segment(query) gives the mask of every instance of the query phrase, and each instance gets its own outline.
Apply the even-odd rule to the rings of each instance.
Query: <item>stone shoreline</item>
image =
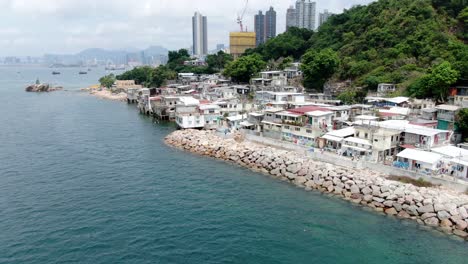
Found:
[[[91,95],[101,99],[117,101],[121,101],[123,102],[127,100],[127,95],[124,93],[115,94],[110,91],[111,90],[104,89],[100,90],[96,88],[85,88],[80,90],[85,91],[86,91]]]
[[[468,240],[468,196],[442,188],[426,188],[389,180],[382,174],[371,171],[337,166],[321,162],[315,161],[296,152],[277,149],[243,141],[241,136],[236,139],[224,139],[217,136],[215,132],[194,130],[180,130],[172,133],[165,138],[166,144],[186,151],[227,161],[282,179],[307,190],[316,190],[326,193],[330,193],[357,204],[373,208],[375,211],[405,219],[410,219],[416,221],[420,224],[436,228],[446,233],[455,235]]]

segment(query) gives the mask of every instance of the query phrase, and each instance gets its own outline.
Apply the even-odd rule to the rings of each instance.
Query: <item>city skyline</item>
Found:
[[[210,1],[198,2],[183,0],[177,1],[155,0],[146,0],[137,4],[124,0],[109,1],[105,0],[97,2],[90,0],[71,0],[67,1],[51,0],[38,1],[28,0],[0,0],[0,10],[2,10],[2,19],[0,23],[0,57],[11,56],[41,56],[46,53],[69,54],[74,54],[88,48],[101,48],[111,50],[118,50],[130,48],[140,49],[152,45],[161,45],[171,50],[190,47],[192,43],[192,17],[195,10],[202,13],[209,19],[208,30],[210,35],[208,39],[208,50],[213,49],[219,43],[229,44],[229,32],[238,30],[238,25],[236,19],[243,6],[242,1],[219,0],[215,6]],[[271,6],[277,11],[277,34],[284,32],[286,25],[286,11],[289,6],[295,4],[295,0],[286,1],[282,0],[263,1],[259,0],[250,0],[245,17],[245,24],[251,32],[254,27],[254,14]],[[317,12],[327,9],[333,13],[341,13],[344,8],[348,8],[358,4],[368,4],[373,0],[351,0],[344,3],[339,0],[323,1],[317,0]]]

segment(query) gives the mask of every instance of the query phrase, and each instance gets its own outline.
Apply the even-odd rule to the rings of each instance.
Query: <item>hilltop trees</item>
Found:
[[[225,68],[226,64],[227,64],[232,61],[233,61],[233,56],[222,51],[217,52],[219,53],[208,55],[206,59],[206,63],[208,64],[208,68],[209,68],[214,71],[220,71]]]
[[[321,90],[326,81],[334,74],[337,69],[339,65],[339,59],[337,53],[330,49],[326,49],[318,51],[311,49],[302,57],[302,63],[301,68],[303,72],[304,76],[304,86],[307,88],[314,88],[318,90]]]
[[[269,40],[265,43],[254,49],[251,49],[246,52],[246,55],[250,55],[255,53],[261,55],[264,61],[275,60],[282,58],[291,57],[296,60],[299,60],[301,57],[307,50],[310,46],[309,41],[313,35],[313,31],[306,29],[302,29],[294,27],[288,29],[288,31],[273,38]]]
[[[258,73],[265,68],[266,64],[262,59],[262,57],[258,54],[251,54],[253,55],[243,56],[236,60],[229,63],[227,65],[224,72],[225,75],[231,77],[234,81],[239,82],[249,82],[250,78],[254,75]]]
[[[445,61],[429,70],[429,72],[417,80],[408,88],[408,92],[413,96],[420,98],[434,98],[440,102],[444,102],[448,95],[450,85],[456,82],[459,77],[459,72],[451,67],[453,66],[448,62]]]

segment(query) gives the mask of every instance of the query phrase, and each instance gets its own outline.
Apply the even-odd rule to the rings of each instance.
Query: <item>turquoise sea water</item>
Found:
[[[369,212],[341,200],[302,190],[263,175],[218,161],[182,152],[165,146],[161,140],[174,129],[170,126],[153,124],[150,119],[139,115],[134,106],[94,98],[75,90],[95,83],[104,72],[95,69],[86,76],[80,76],[77,69],[63,69],[61,76],[52,76],[47,68],[0,68],[0,263],[468,263],[468,244],[420,229],[417,225]],[[67,91],[44,94],[25,93],[23,87],[38,77],[42,80],[63,85]]]

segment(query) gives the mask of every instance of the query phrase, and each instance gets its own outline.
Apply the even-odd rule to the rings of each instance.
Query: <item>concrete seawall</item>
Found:
[[[436,228],[444,232],[468,239],[468,196],[442,188],[425,188],[399,182],[387,180],[384,174],[364,169],[337,166],[314,160],[305,156],[301,153],[273,148],[242,141],[242,139],[222,139],[213,132],[193,130],[182,130],[173,132],[165,138],[167,144],[190,152],[231,162],[284,180],[308,190],[315,190],[336,195],[357,204],[370,207],[376,211],[401,218],[414,220],[421,224]]]

